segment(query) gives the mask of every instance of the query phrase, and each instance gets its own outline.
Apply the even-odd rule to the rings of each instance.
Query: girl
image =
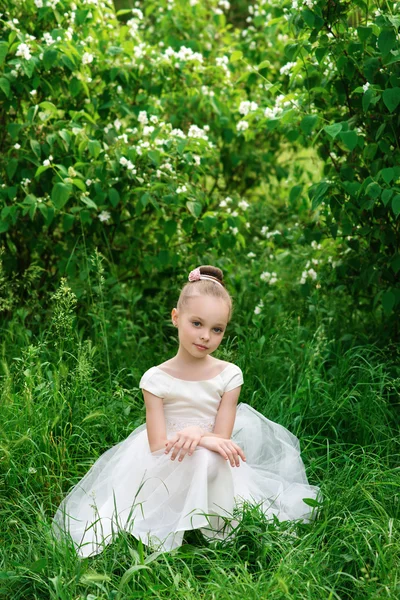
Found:
[[[238,523],[232,516],[234,507],[245,501],[259,504],[267,516],[275,515],[280,521],[298,519],[309,521],[313,516],[309,507],[302,499],[317,497],[320,488],[308,484],[297,438],[282,426],[269,420],[246,403],[237,404],[243,382],[242,372],[238,365],[211,357],[219,346],[231,317],[232,301],[223,281],[223,273],[219,268],[207,265],[192,270],[172,314],[172,322],[178,330],[179,348],[175,357],[145,371],[140,382],[146,408],[146,423],[135,429],[127,438],[104,453],[60,504],[53,521],[53,529],[57,537],[70,533],[79,556],[86,557],[100,553],[113,539],[120,529],[124,529],[153,549],[168,551],[181,545],[184,531],[197,528],[209,539],[225,539]]]

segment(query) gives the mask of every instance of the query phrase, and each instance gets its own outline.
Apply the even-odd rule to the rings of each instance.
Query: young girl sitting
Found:
[[[53,530],[58,538],[66,533],[71,536],[79,556],[86,557],[100,553],[122,528],[153,549],[168,551],[181,545],[185,531],[198,528],[207,539],[225,539],[239,523],[233,517],[233,509],[245,501],[259,505],[267,516],[276,515],[279,521],[299,519],[309,521],[314,516],[305,498],[316,499],[320,491],[317,486],[309,485],[300,453],[298,439],[284,427],[271,421],[247,404],[238,402],[243,380],[242,371],[237,365],[211,357],[222,341],[231,316],[232,301],[223,281],[223,273],[219,268],[207,265],[192,270],[171,316],[179,336],[179,350],[173,358],[148,369],[139,380],[146,408],[146,423],[138,427],[124,440],[102,454],[83,478],[62,501],[53,519]]]

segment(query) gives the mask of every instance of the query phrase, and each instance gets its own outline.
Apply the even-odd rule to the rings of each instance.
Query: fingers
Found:
[[[171,449],[178,440],[180,436],[176,435],[165,443],[165,453],[168,454]]]
[[[198,440],[193,440],[190,446],[188,453],[189,456],[192,455],[199,443],[201,439],[200,437]]]
[[[240,462],[239,457],[245,460],[244,452],[236,443],[232,442],[227,442],[222,445],[222,449],[224,450],[226,455],[225,458],[229,460],[232,467],[237,466],[235,467],[240,467]]]
[[[182,461],[184,457],[188,451],[191,445],[191,440],[187,440],[183,445],[181,448],[181,450],[179,456],[179,461]],[[172,461],[175,458],[173,453],[171,457]]]

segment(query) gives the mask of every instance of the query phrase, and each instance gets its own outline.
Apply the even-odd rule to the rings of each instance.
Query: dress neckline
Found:
[[[175,377],[171,375],[162,369],[161,369],[157,366],[154,367],[159,370],[168,376],[179,381],[181,381],[189,383],[201,383],[211,381],[215,379],[221,375],[228,368],[233,365],[230,363],[218,374],[214,377],[209,379],[203,380],[186,380]]]

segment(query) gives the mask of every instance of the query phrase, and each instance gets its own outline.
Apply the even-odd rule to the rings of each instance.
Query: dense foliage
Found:
[[[297,310],[305,316],[318,305],[329,317],[330,308],[356,315],[373,311],[378,323],[387,322],[388,333],[398,321],[400,256],[399,251],[400,172],[399,163],[399,19],[396,4],[321,1],[259,2],[249,6],[224,2],[143,2],[117,13],[109,1],[25,0],[3,6],[0,51],[0,111],[1,133],[0,180],[0,228],[3,270],[0,274],[1,308],[8,314],[22,303],[33,316],[64,275],[82,302],[90,293],[91,257],[96,247],[106,260],[107,286],[120,300],[126,293],[124,282],[133,281],[140,293],[156,286],[169,295],[169,282],[201,262],[218,262],[241,292],[235,273],[260,297],[257,309],[243,298],[243,310],[259,313],[276,298],[295,303]]]

